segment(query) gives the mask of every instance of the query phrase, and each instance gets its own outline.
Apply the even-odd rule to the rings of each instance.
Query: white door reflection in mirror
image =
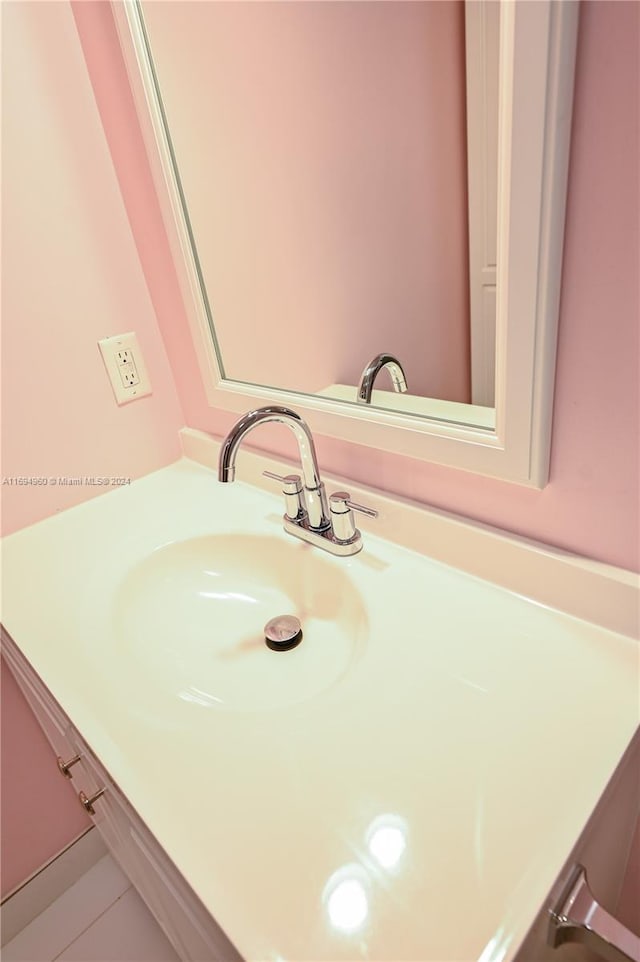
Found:
[[[465,3],[465,23],[469,247],[470,339],[471,367],[471,399],[474,404],[493,406],[495,399],[495,329],[496,305],[498,173],[498,116],[500,21],[500,0]]]

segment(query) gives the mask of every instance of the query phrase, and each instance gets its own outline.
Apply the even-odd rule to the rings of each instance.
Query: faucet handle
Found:
[[[283,484],[282,492],[285,498],[285,516],[291,520],[298,520],[306,513],[304,507],[302,497],[302,484],[300,475],[296,474],[290,474],[282,476],[270,471],[263,471],[262,475],[268,478],[279,481]]]
[[[295,493],[299,488],[301,491],[301,476],[297,474],[291,474],[284,476],[279,475],[273,472],[263,470],[262,475],[268,478],[282,482],[288,490],[285,492],[289,494]]]
[[[350,500],[350,493],[343,491],[339,491],[330,496],[330,508],[333,513],[345,513],[349,510],[353,510],[364,514],[373,518],[378,518],[378,511],[374,509],[361,505]]]
[[[354,523],[352,511],[356,511],[373,518],[378,517],[378,511],[351,501],[349,492],[339,491],[331,495],[329,499],[331,517],[334,535],[338,542],[349,542],[360,536]]]

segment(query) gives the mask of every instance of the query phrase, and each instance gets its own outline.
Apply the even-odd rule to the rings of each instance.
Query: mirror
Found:
[[[470,403],[470,353],[465,6],[462,0],[447,2],[160,3],[142,0],[142,15],[211,314],[211,327],[224,377],[277,389],[352,398],[365,365],[384,350],[400,359],[409,388],[405,402],[416,396]],[[485,17],[477,38],[492,39],[490,81],[494,165],[497,145],[497,17]],[[493,239],[494,264],[497,209],[494,168],[493,206],[484,229]],[[394,391],[387,370],[382,368],[373,400]],[[481,217],[485,205],[476,203],[472,209]],[[496,0],[478,9],[498,10]],[[473,92],[484,78],[469,83]]]
[[[313,428],[331,435],[527,483],[545,483],[577,12],[575,3],[506,4],[500,13],[499,69],[486,41],[488,12],[478,33],[486,39],[479,63],[494,76],[494,120],[466,118],[465,88],[492,87],[468,82],[474,59],[466,55],[463,3],[348,2],[310,2],[116,4],[116,20],[176,258],[191,305],[192,325],[211,404],[234,411],[275,400],[317,413]],[[474,297],[473,233],[467,200],[489,141],[495,145],[496,163],[488,163],[480,206],[489,215],[475,236],[495,235],[498,280],[495,308],[486,292]],[[470,302],[478,302],[486,326],[479,350],[491,371],[482,404],[472,405]],[[396,394],[386,365],[381,368],[369,404],[356,403],[356,390],[365,365],[382,352],[392,353],[404,369],[408,391]],[[467,171],[466,140],[471,127],[479,128],[481,149]],[[471,3],[470,10],[498,11],[497,4]]]

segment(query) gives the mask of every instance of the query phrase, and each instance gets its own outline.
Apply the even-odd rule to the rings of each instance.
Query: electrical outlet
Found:
[[[131,350],[125,349],[117,350],[115,354],[118,365],[123,366],[133,362],[133,354]]]
[[[117,403],[121,405],[152,393],[148,376],[137,339],[134,331],[129,333],[100,339],[98,343],[107,372],[109,376]]]
[[[140,383],[137,370],[135,364],[131,363],[126,366],[120,366],[120,374],[122,382],[125,388],[132,387]]]

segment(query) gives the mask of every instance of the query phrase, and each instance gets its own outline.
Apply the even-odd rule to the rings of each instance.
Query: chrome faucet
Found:
[[[268,471],[262,472],[265,476],[282,482],[285,502],[284,528],[287,533],[338,555],[345,556],[357,553],[362,547],[362,538],[353,521],[352,511],[356,510],[376,518],[378,512],[351,502],[348,492],[337,492],[330,497],[328,504],[324,485],[320,478],[314,441],[309,428],[300,415],[288,408],[273,405],[249,412],[237,421],[223,442],[219,457],[218,478],[222,483],[235,481],[235,462],[238,449],[247,434],[260,424],[275,422],[287,425],[293,432],[298,444],[303,479],[297,474],[280,476]]]
[[[223,442],[219,459],[219,480],[223,482],[235,481],[235,462],[237,451],[247,433],[264,423],[275,422],[286,424],[293,432],[297,440],[304,483],[304,493],[300,487],[298,476],[290,475],[286,479],[290,488],[295,482],[287,480],[297,478],[296,491],[289,491],[285,493],[298,495],[298,509],[296,516],[301,512],[306,511],[309,525],[314,531],[320,532],[330,527],[325,489],[320,477],[314,442],[309,429],[304,420],[295,412],[285,407],[269,406],[249,412],[235,424]]]
[[[357,393],[357,402],[370,404],[374,382],[380,370],[387,368],[390,373],[395,392],[405,393],[407,389],[406,377],[400,361],[393,355],[386,353],[381,353],[372,359],[367,365],[362,373]]]

